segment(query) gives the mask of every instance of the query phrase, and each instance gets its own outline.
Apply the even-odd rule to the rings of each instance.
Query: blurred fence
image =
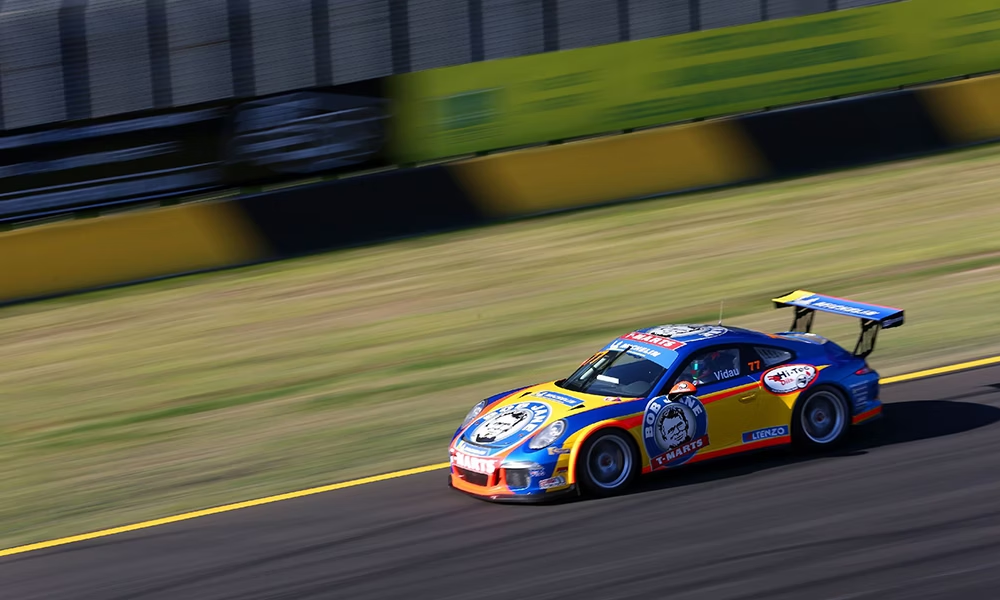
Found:
[[[395,76],[388,79],[396,109],[393,120],[393,156],[404,162],[420,162],[702,118],[716,117],[848,95],[879,91],[1000,69],[1000,11],[996,0],[909,0],[860,8],[600,46],[440,68]]]
[[[699,122],[462,160],[333,180],[211,202],[195,202],[92,219],[80,219],[0,233],[0,270],[4,275],[0,305],[148,279],[300,256],[340,248],[651,196],[785,177],[935,152],[1000,138],[1000,75]],[[762,216],[780,224],[785,215],[776,213]]]
[[[1000,13],[995,0],[357,0],[0,0],[0,157],[0,223],[146,201],[162,202],[183,195],[475,154],[875,91],[1000,69]]]
[[[16,129],[72,119],[82,119],[334,85],[445,66],[668,35],[884,3],[894,0],[4,0],[0,5],[0,129]]]

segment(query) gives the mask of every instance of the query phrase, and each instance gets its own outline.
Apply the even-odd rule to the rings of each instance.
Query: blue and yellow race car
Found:
[[[574,492],[606,497],[623,492],[641,474],[787,443],[807,448],[831,448],[842,442],[853,427],[880,416],[879,376],[866,362],[880,330],[903,325],[904,311],[800,290],[773,300],[776,308],[793,307],[795,316],[790,331],[772,334],[719,325],[665,325],[632,331],[614,339],[564,379],[507,391],[478,402],[451,439],[449,486],[486,500],[539,501]],[[861,332],[853,352],[811,332],[816,311],[860,319]]]

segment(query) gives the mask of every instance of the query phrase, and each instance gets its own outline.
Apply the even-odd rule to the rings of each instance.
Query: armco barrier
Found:
[[[6,232],[0,235],[0,301],[43,297],[135,281],[254,262],[274,255],[252,224],[235,205],[227,203],[199,203],[47,225]]]
[[[291,188],[273,193],[240,198],[234,202],[250,219],[272,247],[277,257],[288,257],[373,241],[423,234],[434,231],[467,227],[484,222],[484,218],[470,196],[455,180],[449,167],[437,165],[414,169],[390,171],[365,177],[358,177],[301,188]]]
[[[398,116],[393,120],[392,153],[398,162],[422,161],[760,109],[873,91],[1000,70],[1000,11],[995,0],[909,0],[895,3],[707,31],[435,69],[390,77],[387,84]]]
[[[767,175],[769,170],[752,141],[736,121],[718,120],[530,149],[453,163],[451,169],[484,214],[492,218],[507,218],[571,208],[626,198],[637,198],[666,192],[709,187],[759,179]]]
[[[564,144],[415,169],[401,169],[213,203],[202,203],[30,228],[0,235],[0,304],[165,276],[284,258],[358,244],[484,224],[501,220],[634,198],[800,174],[922,154],[1000,138],[1000,77],[986,77],[941,85],[718,120]]]
[[[990,76],[958,81],[940,85],[929,86],[919,90],[922,99],[930,111],[932,117],[946,137],[949,143],[958,145],[974,143],[1000,138],[1000,76]]]
[[[774,176],[789,176],[945,150],[948,144],[918,93],[913,89],[861,98],[823,103],[803,108],[786,109],[749,115],[737,120],[749,137]]]

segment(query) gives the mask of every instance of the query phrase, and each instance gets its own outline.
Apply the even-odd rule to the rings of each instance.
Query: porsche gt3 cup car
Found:
[[[484,499],[534,502],[573,492],[605,497],[623,492],[639,475],[724,456],[787,444],[810,448],[829,448],[842,443],[852,428],[880,416],[879,375],[866,364],[880,330],[903,325],[904,311],[800,290],[773,300],[776,308],[793,307],[795,315],[791,330],[772,334],[719,325],[666,325],[631,331],[611,341],[564,379],[506,391],[479,402],[468,414],[450,442],[450,487]],[[853,352],[810,331],[816,311],[860,319],[861,332]]]

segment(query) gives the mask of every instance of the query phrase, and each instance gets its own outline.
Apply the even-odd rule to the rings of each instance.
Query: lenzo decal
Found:
[[[762,440],[788,436],[789,434],[789,430],[788,426],[781,426],[765,428],[743,433],[742,436],[742,440],[744,444]]]

